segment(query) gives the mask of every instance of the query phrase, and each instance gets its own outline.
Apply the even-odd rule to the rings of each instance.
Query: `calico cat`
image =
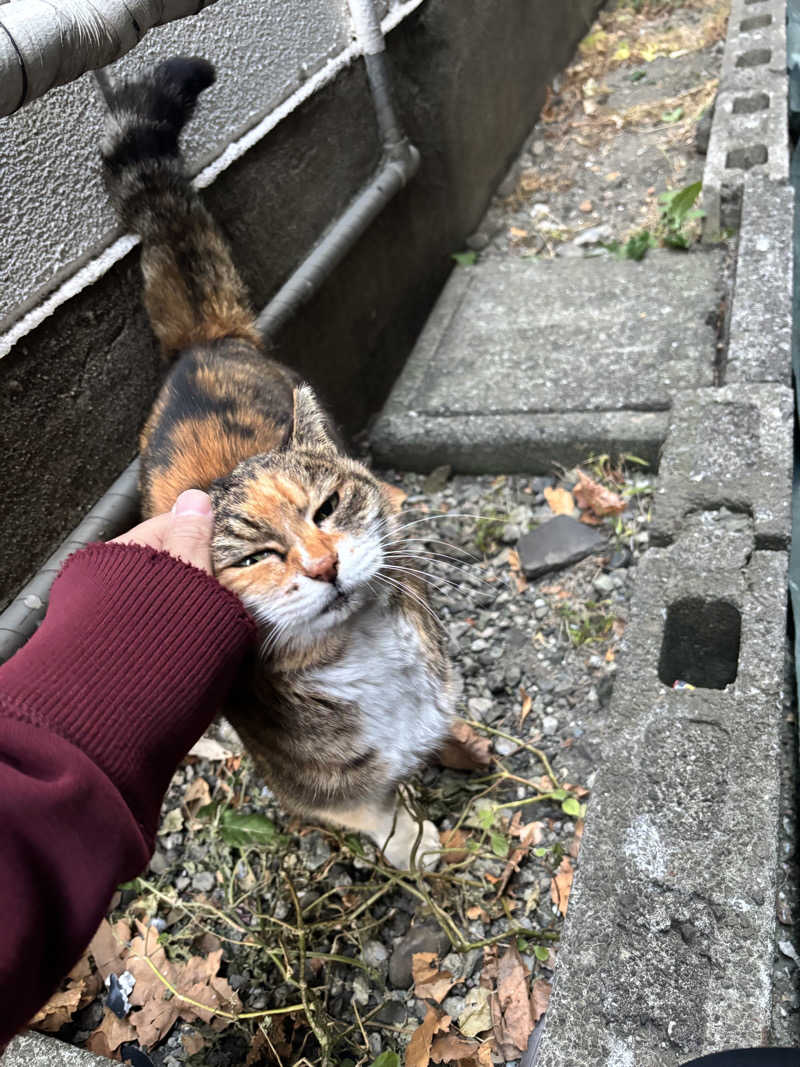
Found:
[[[217,578],[241,598],[260,626],[261,648],[234,691],[225,710],[273,791],[288,809],[369,834],[394,866],[435,865],[440,841],[432,822],[417,823],[397,801],[396,786],[440,746],[451,728],[452,702],[449,663],[421,581],[403,570],[403,528],[389,489],[361,464],[343,455],[314,392],[292,370],[267,357],[241,282],[222,236],[185,175],[177,139],[201,91],[214,82],[214,67],[200,59],[176,58],[160,64],[148,77],[121,83],[113,90],[102,147],[106,184],[121,223],[141,237],[145,306],[164,353],[176,360],[141,435],[141,494],[146,515],[167,511],[181,491],[191,487],[209,489],[214,507],[213,559]]]

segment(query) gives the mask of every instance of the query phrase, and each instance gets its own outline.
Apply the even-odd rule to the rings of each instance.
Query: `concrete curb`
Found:
[[[791,377],[792,192],[788,187],[784,0],[734,0],[704,182],[708,232],[741,221],[737,265],[722,386],[676,392],[662,458],[651,535],[657,545],[641,563],[610,713],[615,743],[604,755],[594,788],[544,1033],[527,1063],[540,1067],[674,1067],[688,1058],[729,1048],[769,1045],[780,785],[779,759],[791,511],[794,410]],[[767,159],[747,172],[733,163],[757,143],[767,147]],[[754,112],[732,106],[749,93],[769,102]],[[696,691],[670,689],[676,677],[696,684]]]
[[[32,1032],[26,1032],[13,1039],[0,1059],[1,1067],[102,1067],[106,1067],[114,1061],[98,1056],[44,1035]]]

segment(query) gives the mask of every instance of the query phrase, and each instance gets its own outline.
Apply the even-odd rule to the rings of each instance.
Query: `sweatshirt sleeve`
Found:
[[[0,931],[0,1047],[35,1013],[80,955],[96,929],[116,886],[143,870],[151,853],[162,798],[176,765],[210,722],[256,632],[238,599],[203,572],[161,552],[138,545],[92,545],[70,557],[53,586],[47,616],[36,634],[0,671],[0,913],[6,917]]]

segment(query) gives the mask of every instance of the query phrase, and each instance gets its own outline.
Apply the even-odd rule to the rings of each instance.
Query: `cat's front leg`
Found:
[[[319,816],[329,822],[367,834],[379,847],[390,864],[399,869],[410,869],[413,865],[428,870],[434,870],[438,864],[441,846],[438,832],[434,824],[428,820],[424,820],[421,825],[413,818],[403,804],[394,796],[388,805],[384,800],[352,807],[318,812]]]

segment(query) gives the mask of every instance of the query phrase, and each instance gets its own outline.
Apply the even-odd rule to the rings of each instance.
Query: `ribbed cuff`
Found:
[[[162,797],[177,764],[211,720],[257,630],[238,599],[207,574],[163,552],[137,545],[95,544],[69,557],[53,586],[46,618],[37,633],[3,668],[0,677],[0,712],[52,730],[84,751],[115,784],[148,834],[154,830]]]

